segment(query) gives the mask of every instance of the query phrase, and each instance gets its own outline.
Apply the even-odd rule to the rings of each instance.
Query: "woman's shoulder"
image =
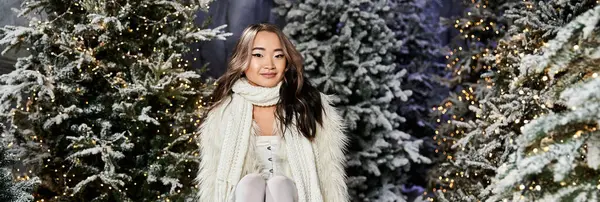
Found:
[[[328,95],[324,93],[320,92],[319,93],[321,98],[321,102],[323,109],[324,112],[331,111],[336,111],[335,103],[339,101],[339,98],[335,95]]]
[[[323,111],[323,119],[324,121],[330,123],[324,125],[336,126],[334,127],[339,127],[343,125],[343,119],[341,116],[341,112],[340,112],[338,107],[336,107],[335,103],[339,102],[339,98],[335,95],[328,95],[320,92]]]
[[[341,150],[347,144],[348,138],[345,133],[346,133],[346,126],[343,114],[335,104],[335,103],[339,103],[339,98],[335,95],[328,95],[320,92],[323,109],[323,123],[321,124],[316,136],[317,140],[314,142],[318,145],[322,145],[322,144],[330,146],[333,145],[339,145]]]
[[[220,123],[226,115],[226,110],[227,106],[231,99],[230,95],[226,96],[222,100],[217,103],[213,103],[210,107],[206,109],[208,111],[204,111],[204,118],[202,122],[202,127],[207,127]]]
[[[210,111],[208,111],[208,115],[213,115],[216,113],[222,113],[227,107],[231,101],[232,97],[232,95],[226,95],[226,96],[221,99],[221,100],[211,104],[213,105],[210,107]]]
[[[333,105],[334,100],[338,99],[337,98],[336,96],[332,94],[333,95],[328,95],[324,93],[320,92],[319,92],[323,105]]]

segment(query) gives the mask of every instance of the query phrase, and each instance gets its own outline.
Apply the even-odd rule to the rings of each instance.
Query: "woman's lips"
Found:
[[[259,74],[266,78],[273,78],[278,74],[274,73],[263,73]]]

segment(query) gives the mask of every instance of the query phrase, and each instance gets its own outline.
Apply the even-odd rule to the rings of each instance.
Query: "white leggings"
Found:
[[[275,176],[266,181],[264,179],[260,174],[248,174],[239,181],[235,189],[235,201],[238,202],[298,202],[297,190],[294,181],[284,176]]]

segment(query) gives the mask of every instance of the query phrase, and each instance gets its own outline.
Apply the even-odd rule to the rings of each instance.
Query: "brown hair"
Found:
[[[302,56],[291,42],[279,28],[274,25],[265,23],[249,25],[243,32],[234,49],[225,74],[217,80],[217,85],[212,94],[212,104],[210,110],[221,104],[226,97],[232,94],[232,87],[235,82],[243,76],[244,70],[248,67],[250,60],[253,42],[258,32],[265,31],[275,33],[278,37],[282,46],[286,63],[284,78],[280,91],[280,100],[276,107],[275,117],[279,120],[282,131],[289,128],[290,125],[295,125],[297,130],[310,140],[313,140],[316,132],[316,124],[322,124],[322,115],[323,107],[319,91],[311,85],[305,77],[304,73]],[[294,124],[291,123],[295,120]]]

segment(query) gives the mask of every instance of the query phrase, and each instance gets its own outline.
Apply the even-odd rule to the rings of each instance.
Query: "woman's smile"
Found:
[[[277,74],[276,72],[269,72],[265,73],[261,73],[259,74],[265,78],[269,79],[276,78]]]

